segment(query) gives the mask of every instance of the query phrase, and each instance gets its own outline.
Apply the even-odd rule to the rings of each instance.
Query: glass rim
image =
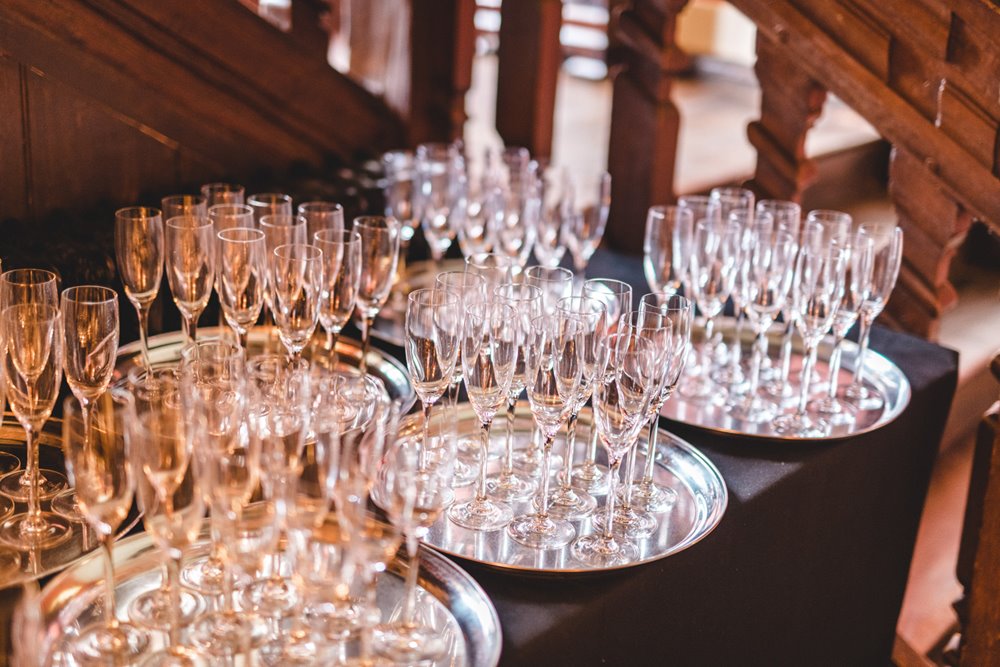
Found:
[[[223,241],[235,243],[243,243],[264,242],[266,235],[260,230],[248,227],[232,227],[217,232],[218,239]],[[234,234],[243,238],[230,238]]]
[[[505,283],[495,286],[493,292],[493,296],[503,299],[521,301],[529,301],[540,300],[544,297],[541,288],[523,283],[505,282]],[[518,293],[527,290],[529,294],[523,297],[519,296],[508,296],[500,292],[509,290],[507,288],[514,288]]]
[[[411,291],[407,298],[408,303],[420,303],[421,305],[436,306],[450,305],[453,303],[457,305],[461,301],[460,297],[450,290],[430,288],[423,288]],[[437,300],[439,294],[447,299],[444,303],[424,303],[425,297],[429,297],[433,301]]]
[[[573,280],[574,276],[572,271],[563,267],[548,267],[541,265],[533,265],[524,269],[523,273],[526,279],[538,280],[546,282],[565,282]],[[543,274],[542,276],[536,276],[537,272]]]
[[[301,261],[317,261],[321,259],[323,255],[322,250],[313,245],[305,243],[289,243],[276,246],[273,251],[273,255],[282,259]],[[301,250],[305,253],[305,256],[295,256],[292,249],[296,251]]]
[[[249,195],[246,200],[246,205],[253,207],[254,206],[262,207],[277,204],[292,203],[292,197],[288,194],[276,192],[263,192]]]
[[[457,270],[445,271],[437,273],[435,277],[435,284],[444,287],[459,287],[466,288],[470,286],[464,283],[467,279],[473,282],[478,282],[485,286],[487,280],[481,275]],[[458,285],[451,284],[453,280],[462,282]]]
[[[584,281],[581,291],[581,296],[586,296],[582,291],[587,289],[588,285],[601,285],[610,288],[613,284],[620,289],[617,293],[612,290],[612,293],[619,294],[625,293],[626,289],[621,289],[621,287],[627,288],[627,291],[631,294],[633,290],[630,284],[621,280],[609,278],[592,278]]]
[[[92,305],[118,301],[118,293],[110,287],[98,285],[88,284],[68,287],[61,292],[61,299],[71,300],[76,303]],[[108,295],[104,298],[79,298],[75,296],[75,292],[91,292],[97,294],[102,293]]]
[[[324,244],[331,244],[348,245],[352,243],[361,243],[361,236],[357,231],[353,230],[322,229],[313,233],[313,242]],[[339,235],[340,239],[332,239],[320,238],[328,233]]]
[[[324,200],[313,200],[301,203],[295,209],[300,215],[304,212],[327,213],[332,213],[343,212],[344,208],[341,204]]]
[[[360,227],[374,231],[382,231],[389,232],[398,229],[399,224],[397,219],[392,216],[365,215],[355,217],[352,222],[352,229]]]
[[[472,266],[476,268],[487,269],[512,269],[515,263],[514,258],[504,254],[489,252],[490,253],[483,252],[479,253],[474,253],[465,258],[465,267]],[[490,265],[482,262],[489,257],[491,262],[497,259],[503,260],[504,265]]]
[[[23,286],[42,285],[52,282],[56,282],[59,279],[56,273],[46,269],[32,268],[22,268],[10,269],[0,274],[0,280],[7,284]],[[40,280],[23,279],[15,280],[14,276],[19,274],[32,275],[37,275],[45,278]]]
[[[561,297],[556,304],[556,309],[563,312],[575,314],[584,314],[577,308],[569,308],[566,304],[572,303],[581,305],[588,304],[606,315],[607,311],[607,305],[600,299],[590,296],[586,296],[582,295],[573,295]]]
[[[154,207],[140,206],[131,206],[118,209],[115,212],[116,219],[136,221],[162,218],[162,210]]]
[[[175,194],[173,195],[168,195],[161,198],[161,202],[179,202],[183,204],[187,204],[192,203],[196,204],[202,202],[207,203],[207,197],[203,194]]]
[[[290,227],[293,228],[306,226],[307,222],[305,218],[299,215],[288,213],[270,213],[260,216],[259,225],[272,228]],[[290,224],[278,224],[276,223],[290,221]]]
[[[231,216],[240,215],[253,215],[253,208],[246,204],[225,203],[213,204],[208,208],[207,212],[210,218],[215,214]]]
[[[167,227],[175,229],[181,229],[196,230],[214,226],[212,221],[208,216],[194,215],[180,215],[169,218],[165,223]],[[194,220],[198,224],[183,224]]]

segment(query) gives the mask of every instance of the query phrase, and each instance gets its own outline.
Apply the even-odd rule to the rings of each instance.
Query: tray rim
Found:
[[[668,445],[660,439],[664,436],[669,437],[671,444],[684,450],[701,464],[717,483],[719,501],[704,519],[705,528],[700,531],[692,531],[668,551],[643,560],[609,567],[597,568],[548,569],[486,561],[454,552],[424,540],[420,543],[446,556],[482,566],[494,571],[544,578],[574,578],[600,576],[642,566],[665,559],[690,548],[714,532],[723,519],[729,503],[729,491],[724,477],[717,467],[706,454],[690,443],[660,426],[658,422],[657,450],[665,449]],[[586,406],[579,413],[578,424],[591,425],[591,406]],[[415,412],[400,427],[400,433],[406,425],[411,428],[418,422],[420,415]],[[522,399],[518,401],[518,410],[528,410],[527,402]],[[649,432],[644,426],[638,437],[641,446],[642,438]],[[464,406],[471,411],[469,403],[458,403],[459,410]],[[446,513],[442,513],[442,521],[448,521]],[[657,465],[663,466],[660,460]]]
[[[896,420],[907,408],[912,398],[912,387],[906,374],[890,359],[869,347],[866,353],[865,365],[867,373],[878,372],[883,376],[887,374],[894,375],[898,380],[899,390],[896,402],[875,422],[863,428],[846,433],[807,437],[782,435],[775,433],[752,433],[732,428],[713,426],[677,418],[664,412],[675,398],[669,399],[659,416],[673,423],[680,424],[737,439],[774,441],[784,443],[800,442],[805,443],[814,443],[837,442],[872,432],[882,428]],[[841,369],[854,372],[860,347],[855,341],[844,339]],[[728,316],[717,319],[717,331],[726,332],[731,330],[735,322],[735,318]],[[818,349],[832,350],[833,337],[827,334],[820,343]],[[692,333],[699,333],[703,331],[703,324],[697,324],[692,329]],[[776,330],[772,328],[767,334],[772,341],[776,334]],[[801,344],[793,344],[793,349],[801,348]]]

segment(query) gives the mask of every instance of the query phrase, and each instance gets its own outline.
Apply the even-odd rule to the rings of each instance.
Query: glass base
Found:
[[[62,517],[50,512],[43,512],[35,517],[30,517],[26,512],[11,516],[0,527],[0,543],[22,551],[30,551],[38,549],[50,548],[67,540],[72,536],[71,523]]]
[[[70,651],[81,665],[88,666],[130,664],[148,648],[149,638],[146,633],[127,623],[119,623],[111,628],[101,623],[84,629],[80,636],[72,640]]]
[[[359,626],[363,619],[363,607],[351,600],[325,600],[305,605],[305,617],[307,622],[312,630],[326,639],[332,641],[342,641],[351,635]]]
[[[635,480],[632,492],[632,504],[639,509],[647,512],[662,513],[671,510],[674,506],[678,498],[677,492],[673,489],[650,480]]]
[[[881,409],[884,405],[884,399],[879,393],[871,391],[865,386],[851,384],[841,394],[852,403],[859,410],[876,410]]]
[[[626,541],[617,540],[613,537],[606,539],[602,536],[597,534],[591,534],[582,537],[575,541],[571,548],[571,554],[576,560],[593,567],[605,568],[623,565],[635,561],[638,557],[638,549],[632,544]]]
[[[455,524],[472,530],[489,531],[499,530],[508,524],[513,517],[513,511],[509,506],[487,498],[480,500],[474,498],[466,502],[449,507],[447,514],[449,519]]]
[[[515,472],[507,474],[500,472],[487,476],[487,495],[501,501],[511,502],[524,500],[529,498],[537,492],[537,484],[534,480]]]
[[[649,536],[656,532],[659,523],[652,514],[642,511],[638,511],[632,507],[621,505],[615,508],[613,520],[613,530],[628,538],[641,539]],[[606,510],[603,509],[594,514],[594,524],[598,526],[606,525],[607,519]]]
[[[850,404],[837,398],[827,395],[823,397],[810,402],[807,407],[809,411],[820,416],[832,425],[849,425],[856,422],[855,408]]]
[[[764,423],[772,421],[778,412],[779,406],[768,400],[756,396],[751,399],[742,398],[728,407],[728,413],[734,418],[744,422],[756,424]]]
[[[241,591],[240,598],[243,608],[252,610],[265,616],[283,616],[293,609],[299,600],[299,594],[291,579],[282,577],[278,578],[269,577],[265,579],[258,579],[251,582]]]
[[[607,467],[601,464],[586,462],[573,467],[572,482],[573,486],[586,492],[593,496],[602,496],[607,494],[609,471]]]
[[[208,667],[212,664],[207,656],[189,647],[183,646],[178,646],[164,649],[149,656],[141,663],[141,667]]]
[[[20,459],[15,455],[8,452],[0,451],[0,476],[13,472],[20,469],[21,465]]]
[[[181,568],[181,580],[188,586],[204,595],[221,595],[224,573],[224,563],[219,559],[207,555],[191,560]]]
[[[53,497],[50,506],[51,510],[56,514],[70,521],[82,523],[84,519],[77,501],[75,490],[71,488],[65,490]]]
[[[158,588],[142,594],[133,599],[128,607],[128,617],[135,624],[151,629],[165,631],[169,630],[172,620],[171,599],[170,590],[162,588]],[[188,626],[204,609],[204,600],[193,593],[182,588],[180,592],[180,606],[179,621],[182,627]]]
[[[548,517],[543,517],[537,514],[521,515],[513,520],[507,525],[507,533],[513,540],[528,547],[542,549],[553,549],[560,548],[568,544],[574,539],[576,531],[571,523],[565,520]]]
[[[282,632],[278,638],[264,644],[259,650],[260,664],[277,667],[311,667],[320,663],[320,648],[312,638],[309,631],[296,631],[288,633]]]
[[[19,470],[0,477],[0,493],[16,502],[28,503],[30,484],[26,471]],[[65,476],[57,471],[46,469],[40,469],[38,479],[38,497],[40,501],[48,500],[68,488],[68,484]]]
[[[454,462],[454,471],[452,484],[456,488],[461,488],[475,483],[478,478],[478,464],[472,465],[457,457]]]
[[[574,490],[572,487],[568,488],[560,487],[549,493],[549,503],[548,508],[549,514],[555,517],[569,521],[575,521],[591,516],[597,507],[597,500],[590,494],[582,490]],[[536,496],[532,504],[537,511],[541,509],[540,499]]]
[[[374,650],[376,654],[397,663],[412,664],[438,660],[446,654],[449,648],[447,638],[438,630],[418,625],[406,625],[396,624],[377,626],[374,631]]]
[[[772,423],[773,430],[778,434],[796,436],[805,438],[820,437],[826,437],[831,432],[830,423],[822,419],[815,419],[806,414],[793,413],[779,416]]]
[[[202,615],[193,625],[190,632],[191,641],[199,648],[212,656],[232,656],[260,646],[268,635],[268,626],[259,616],[245,612],[237,612],[215,611]]]
[[[777,405],[784,407],[793,404],[797,399],[799,395],[798,388],[790,382],[782,382],[780,376],[774,380],[763,384],[762,389],[763,393],[775,400]]]

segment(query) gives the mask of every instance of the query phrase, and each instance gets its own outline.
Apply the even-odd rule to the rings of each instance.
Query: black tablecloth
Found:
[[[919,520],[932,467],[957,381],[957,353],[912,337],[874,327],[870,346],[900,366],[912,385],[913,398],[902,416],[879,431],[826,445],[769,442],[721,436],[662,420],[660,424],[695,445],[719,467],[730,493],[728,509],[716,531],[689,549],[660,561],[605,575],[554,578],[530,577],[492,570],[474,563],[459,561],[486,590],[499,612],[503,633],[503,665],[888,665]],[[638,296],[648,291],[641,276],[641,259],[599,251],[587,275],[617,278],[632,283]]]

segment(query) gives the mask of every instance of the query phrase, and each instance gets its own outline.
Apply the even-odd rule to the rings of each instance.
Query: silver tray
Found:
[[[450,521],[445,512],[439,517],[426,536],[425,543],[442,553],[500,569],[547,575],[591,573],[628,568],[664,558],[690,547],[708,535],[720,522],[728,504],[728,492],[721,474],[705,455],[688,443],[660,428],[654,478],[659,483],[672,487],[679,496],[670,511],[657,514],[659,525],[653,536],[635,542],[639,549],[639,560],[625,564],[606,568],[597,568],[576,561],[571,555],[569,546],[552,550],[539,550],[524,546],[510,539],[504,529],[488,532],[466,529]],[[532,421],[527,402],[518,403],[514,427],[515,448],[526,446],[532,430]],[[479,421],[468,403],[458,405],[457,431],[459,438],[472,437],[478,441]],[[591,408],[586,407],[580,412],[577,430],[577,460],[582,460],[591,425]],[[491,435],[491,450],[502,447],[505,433],[505,415],[497,415]],[[400,433],[401,437],[419,437],[421,426],[419,414],[403,423]],[[573,522],[579,536],[595,531],[590,518]],[[456,503],[472,497],[474,485],[456,489]],[[515,515],[531,511],[530,500],[511,504]],[[561,454],[566,445],[561,434],[554,443],[553,452]],[[645,459],[640,451],[636,469],[641,472]],[[488,471],[497,470],[500,462],[491,458]],[[598,461],[604,463],[603,448],[598,448]],[[648,432],[645,428],[640,435],[640,443],[644,443]]]
[[[374,348],[370,348],[367,357],[367,372],[383,382],[391,399],[402,399],[402,412],[408,411],[417,399],[405,367],[393,357]],[[154,367],[178,362],[185,340],[183,332],[172,332],[151,336],[148,343],[150,361]],[[248,340],[249,354],[255,354],[265,351],[284,352],[273,327],[257,326],[250,332]],[[118,354],[119,359],[112,382],[120,382],[134,366],[140,364],[140,343],[136,341],[121,347]],[[339,337],[336,348],[339,366],[358,368],[361,356],[361,343],[352,339]],[[228,328],[211,327],[198,327],[198,340],[233,336]],[[310,346],[304,353],[307,358],[315,351],[322,350],[323,338],[318,331]]]
[[[882,409],[857,411],[854,424],[834,425],[828,435],[815,437],[804,437],[777,433],[772,428],[771,422],[753,423],[737,419],[727,412],[725,406],[708,401],[685,398],[679,390],[664,404],[661,415],[671,420],[721,433],[784,441],[826,441],[850,437],[881,428],[898,417],[909,403],[911,396],[910,384],[904,373],[891,361],[869,347],[865,359],[865,386],[871,391],[877,392],[885,400]],[[839,382],[842,389],[850,384],[856,367],[859,346],[851,340],[844,340]],[[826,337],[819,345],[813,381],[822,380],[822,388],[826,388],[829,375],[828,361],[833,350],[832,337]],[[790,376],[796,378],[804,361],[800,338],[794,337]],[[769,354],[775,362],[783,328],[773,327],[768,333],[770,341]],[[720,318],[717,330],[725,335],[725,340],[729,343],[734,324],[733,318]],[[691,340],[701,341],[702,328],[695,326]],[[744,359],[749,355],[750,336],[744,335]],[[750,333],[748,326],[743,333]],[[819,385],[813,384],[814,392]]]
[[[399,347],[404,346],[404,322],[407,299],[409,293],[417,289],[433,287],[437,273],[449,271],[463,271],[465,267],[464,259],[447,259],[440,262],[424,261],[414,263],[407,266],[403,275],[393,287],[389,297],[375,320],[372,331],[374,337]]]
[[[432,599],[435,615],[446,632],[452,632],[452,648],[448,657],[434,664],[442,666],[494,667],[499,661],[501,646],[501,629],[496,610],[482,589],[469,575],[445,558],[424,548],[421,554],[421,564],[418,582],[423,600]],[[99,552],[88,556],[50,581],[41,592],[40,604],[45,632],[41,654],[41,664],[60,664],[60,643],[77,633],[80,628],[101,619],[105,589]],[[121,541],[115,547],[116,601],[121,619],[125,618],[124,612],[135,597],[160,585],[161,554],[147,534],[140,534]],[[377,598],[385,619],[402,597],[407,562],[397,557],[378,581]],[[209,553],[208,541],[201,541],[185,552],[187,557],[194,558]],[[163,634],[152,632],[149,652],[163,647]]]
[[[98,548],[100,544],[94,532],[81,523],[72,522],[73,533],[69,539],[50,548],[20,552],[20,572],[16,575],[0,581],[0,590],[53,574],[74,563],[87,554]],[[62,451],[62,423],[60,419],[50,418],[43,427],[39,437],[39,466],[66,473]],[[0,449],[15,455],[23,460],[26,452],[24,431],[10,412],[4,415],[3,424],[0,428]],[[141,515],[134,507],[116,532],[119,537],[130,532],[139,522]],[[22,503],[15,503],[14,513],[25,511],[26,505]],[[42,501],[42,510],[49,510],[49,501]],[[0,547],[6,552],[8,547]]]

